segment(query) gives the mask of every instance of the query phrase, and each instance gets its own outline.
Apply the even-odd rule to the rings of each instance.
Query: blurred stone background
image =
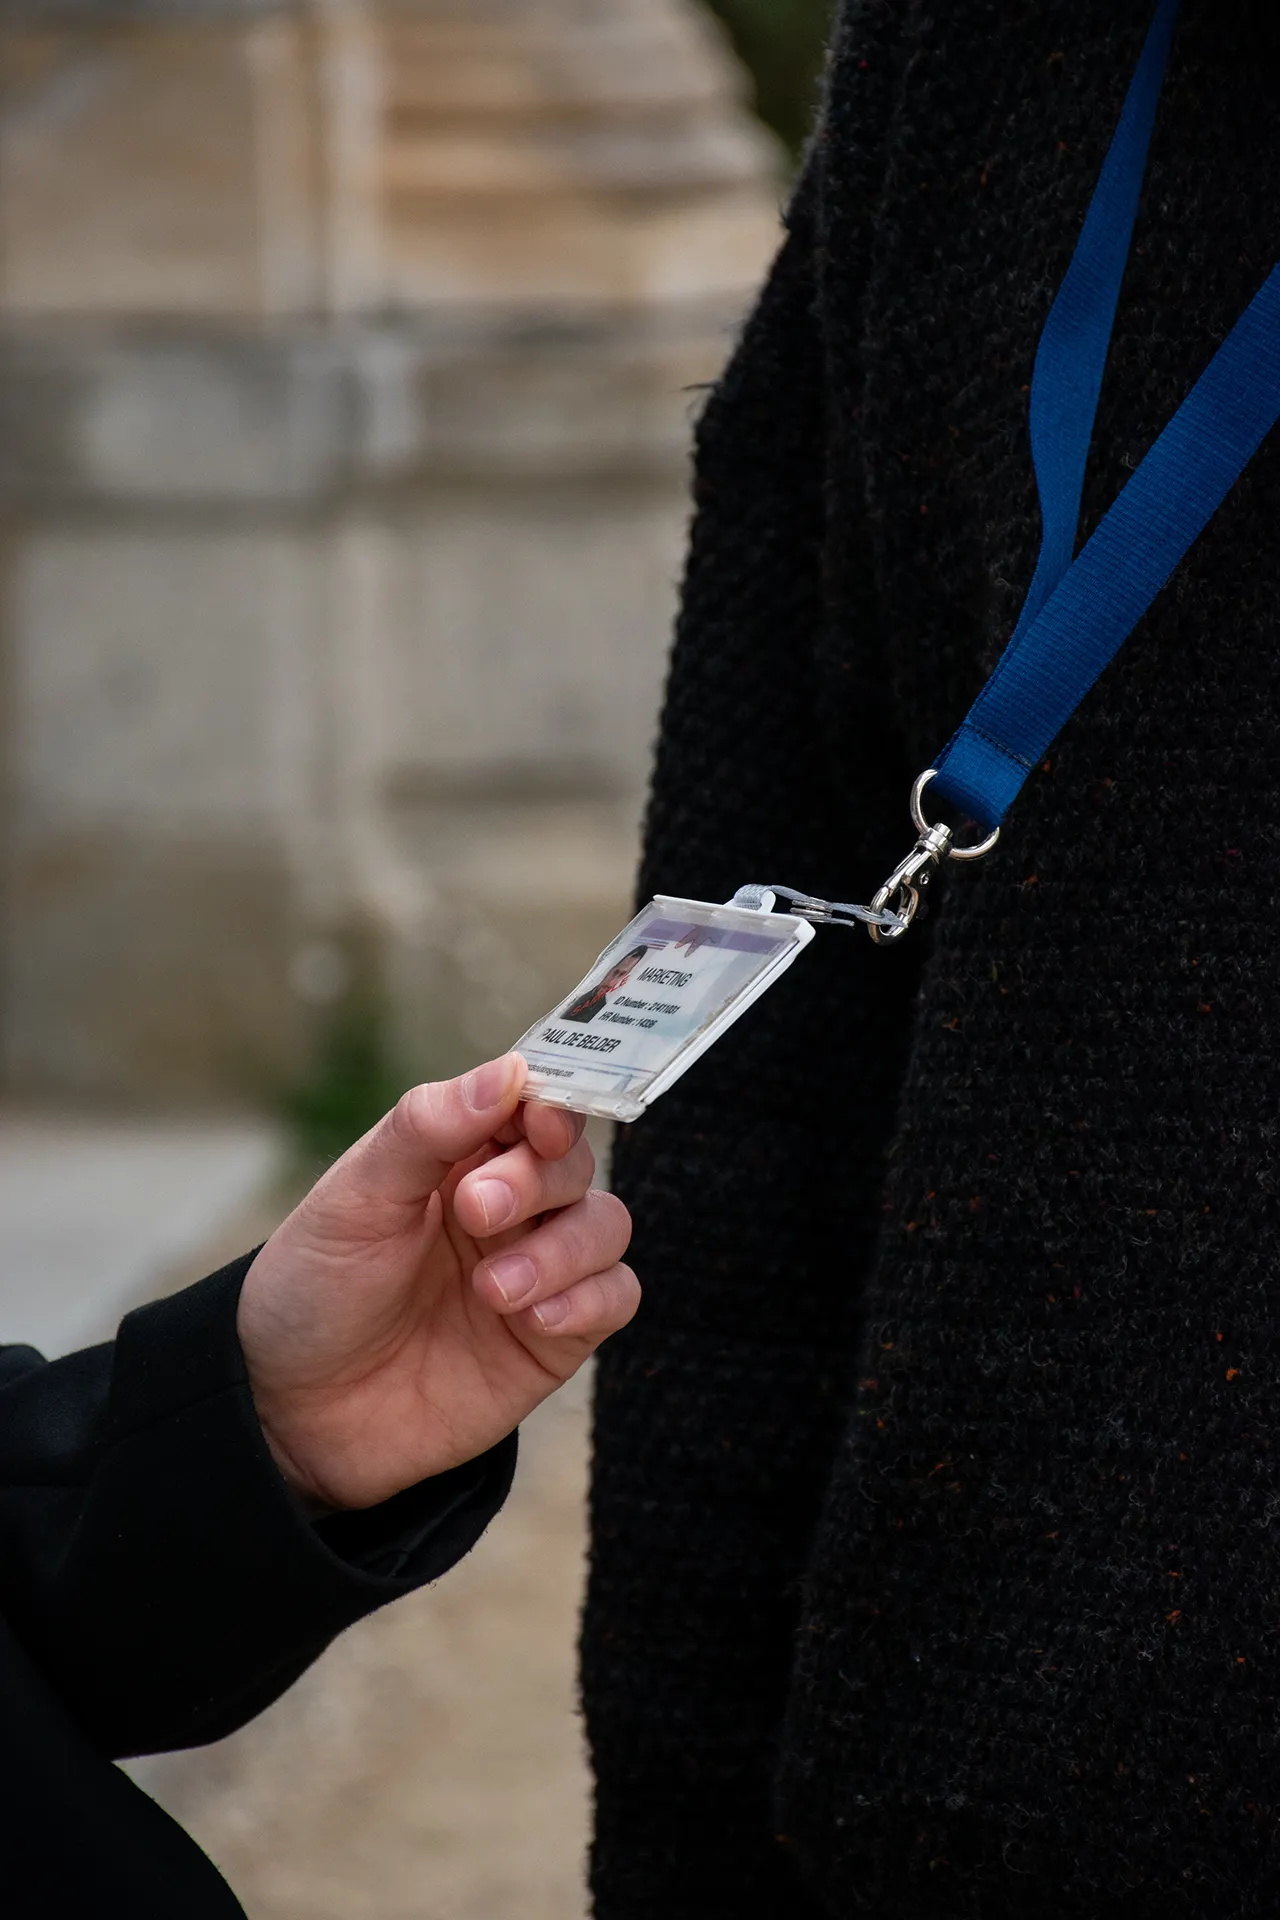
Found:
[[[338,1151],[403,1084],[502,1049],[585,967],[628,912],[637,828],[686,521],[689,424],[776,245],[779,200],[813,92],[824,0],[663,0],[0,0],[0,1335],[59,1351],[107,1333],[121,1310],[263,1237],[316,1157]],[[439,1589],[352,1633],[288,1699],[232,1742],[137,1769],[224,1866],[254,1920],[578,1920],[587,1795],[574,1712],[572,1653],[581,1570],[586,1387],[531,1422],[517,1497],[468,1565]]]
[[[322,1017],[354,989],[386,1000],[393,1058],[432,1071],[509,1041],[616,924],[627,880],[683,531],[690,394],[709,377],[775,239],[778,153],[741,107],[736,77],[708,21],[679,0],[340,0],[277,6],[205,3],[176,18],[97,5],[90,16],[9,30],[0,156],[0,305],[6,328],[0,411],[10,738],[4,1075],[14,1093],[188,1104],[265,1097],[304,1074]]]

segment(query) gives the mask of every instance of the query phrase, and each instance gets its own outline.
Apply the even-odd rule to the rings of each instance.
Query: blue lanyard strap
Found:
[[[1068,272],[1046,321],[1036,359],[1030,403],[1032,450],[1044,526],[1039,560],[1015,631],[995,670],[936,764],[936,793],[988,830],[997,828],[1027,777],[1199,535],[1280,415],[1280,266],[1273,271],[1073,561],[1085,464],[1178,0],[1160,0]]]
[[[839,924],[866,923],[876,942],[895,941],[907,931],[933,869],[942,858],[976,859],[993,847],[1006,812],[1060,730],[1117,652],[1221,503],[1280,415],[1280,266],[1272,272],[1081,550],[1073,559],[1086,463],[1178,0],[1160,0],[1068,269],[1045,323],[1036,357],[1030,401],[1031,444],[1042,519],[1041,553],[1014,632],[993,673],[935,765],[918,777],[910,799],[919,840],[864,910],[787,894],[796,914]],[[957,846],[947,825],[929,825],[922,808],[924,788],[932,782],[953,810],[979,823],[986,837],[976,844]]]

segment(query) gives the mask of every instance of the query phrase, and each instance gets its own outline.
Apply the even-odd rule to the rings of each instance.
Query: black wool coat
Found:
[[[600,1359],[584,1692],[599,1785],[593,1872],[599,1920],[1111,1920],[1262,1920],[1280,1905],[1280,657],[1280,440],[1273,436],[1025,790],[991,859],[945,877],[927,923],[894,948],[828,929],[732,1034],[619,1143],[616,1186],[635,1213],[644,1309]],[[773,276],[698,430],[697,512],[648,826],[642,889],[720,900],[749,879],[864,900],[910,844],[907,788],[948,739],[1005,643],[1033,571],[1039,531],[1027,429],[1027,391],[1041,325],[1070,258],[1152,11],[1152,0],[850,0],[839,16],[822,116]],[[1093,526],[1280,255],[1280,10],[1259,0],[1183,0],[1085,485],[1085,530]]]
[[[127,1316],[115,1341],[48,1364],[29,1347],[0,1348],[0,1914],[7,1920],[233,1920],[243,1912],[226,1883],[192,1841],[112,1763],[112,1758],[197,1745],[229,1734],[280,1695],[338,1633],[366,1613],[440,1575],[473,1545],[507,1493],[514,1466],[514,1435],[487,1455],[366,1511],[308,1523],[271,1459],[254,1411],[235,1328],[235,1311],[249,1256],[191,1289]]]

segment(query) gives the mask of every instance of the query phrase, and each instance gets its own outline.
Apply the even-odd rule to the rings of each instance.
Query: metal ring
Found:
[[[923,792],[928,783],[936,777],[937,770],[932,768],[922,772],[915,781],[911,792],[910,807],[913,821],[920,834],[928,834],[931,824],[924,819],[921,803]],[[996,827],[982,842],[966,847],[948,845],[947,857],[960,861],[976,859],[984,856],[994,848],[1000,836],[1000,828]]]

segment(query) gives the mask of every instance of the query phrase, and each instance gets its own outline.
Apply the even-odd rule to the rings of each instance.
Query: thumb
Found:
[[[422,1084],[407,1091],[392,1109],[335,1166],[329,1178],[340,1175],[345,1186],[350,1180],[364,1203],[420,1207],[445,1180],[453,1164],[479,1150],[514,1113],[529,1069],[520,1054],[510,1053],[452,1080]]]

